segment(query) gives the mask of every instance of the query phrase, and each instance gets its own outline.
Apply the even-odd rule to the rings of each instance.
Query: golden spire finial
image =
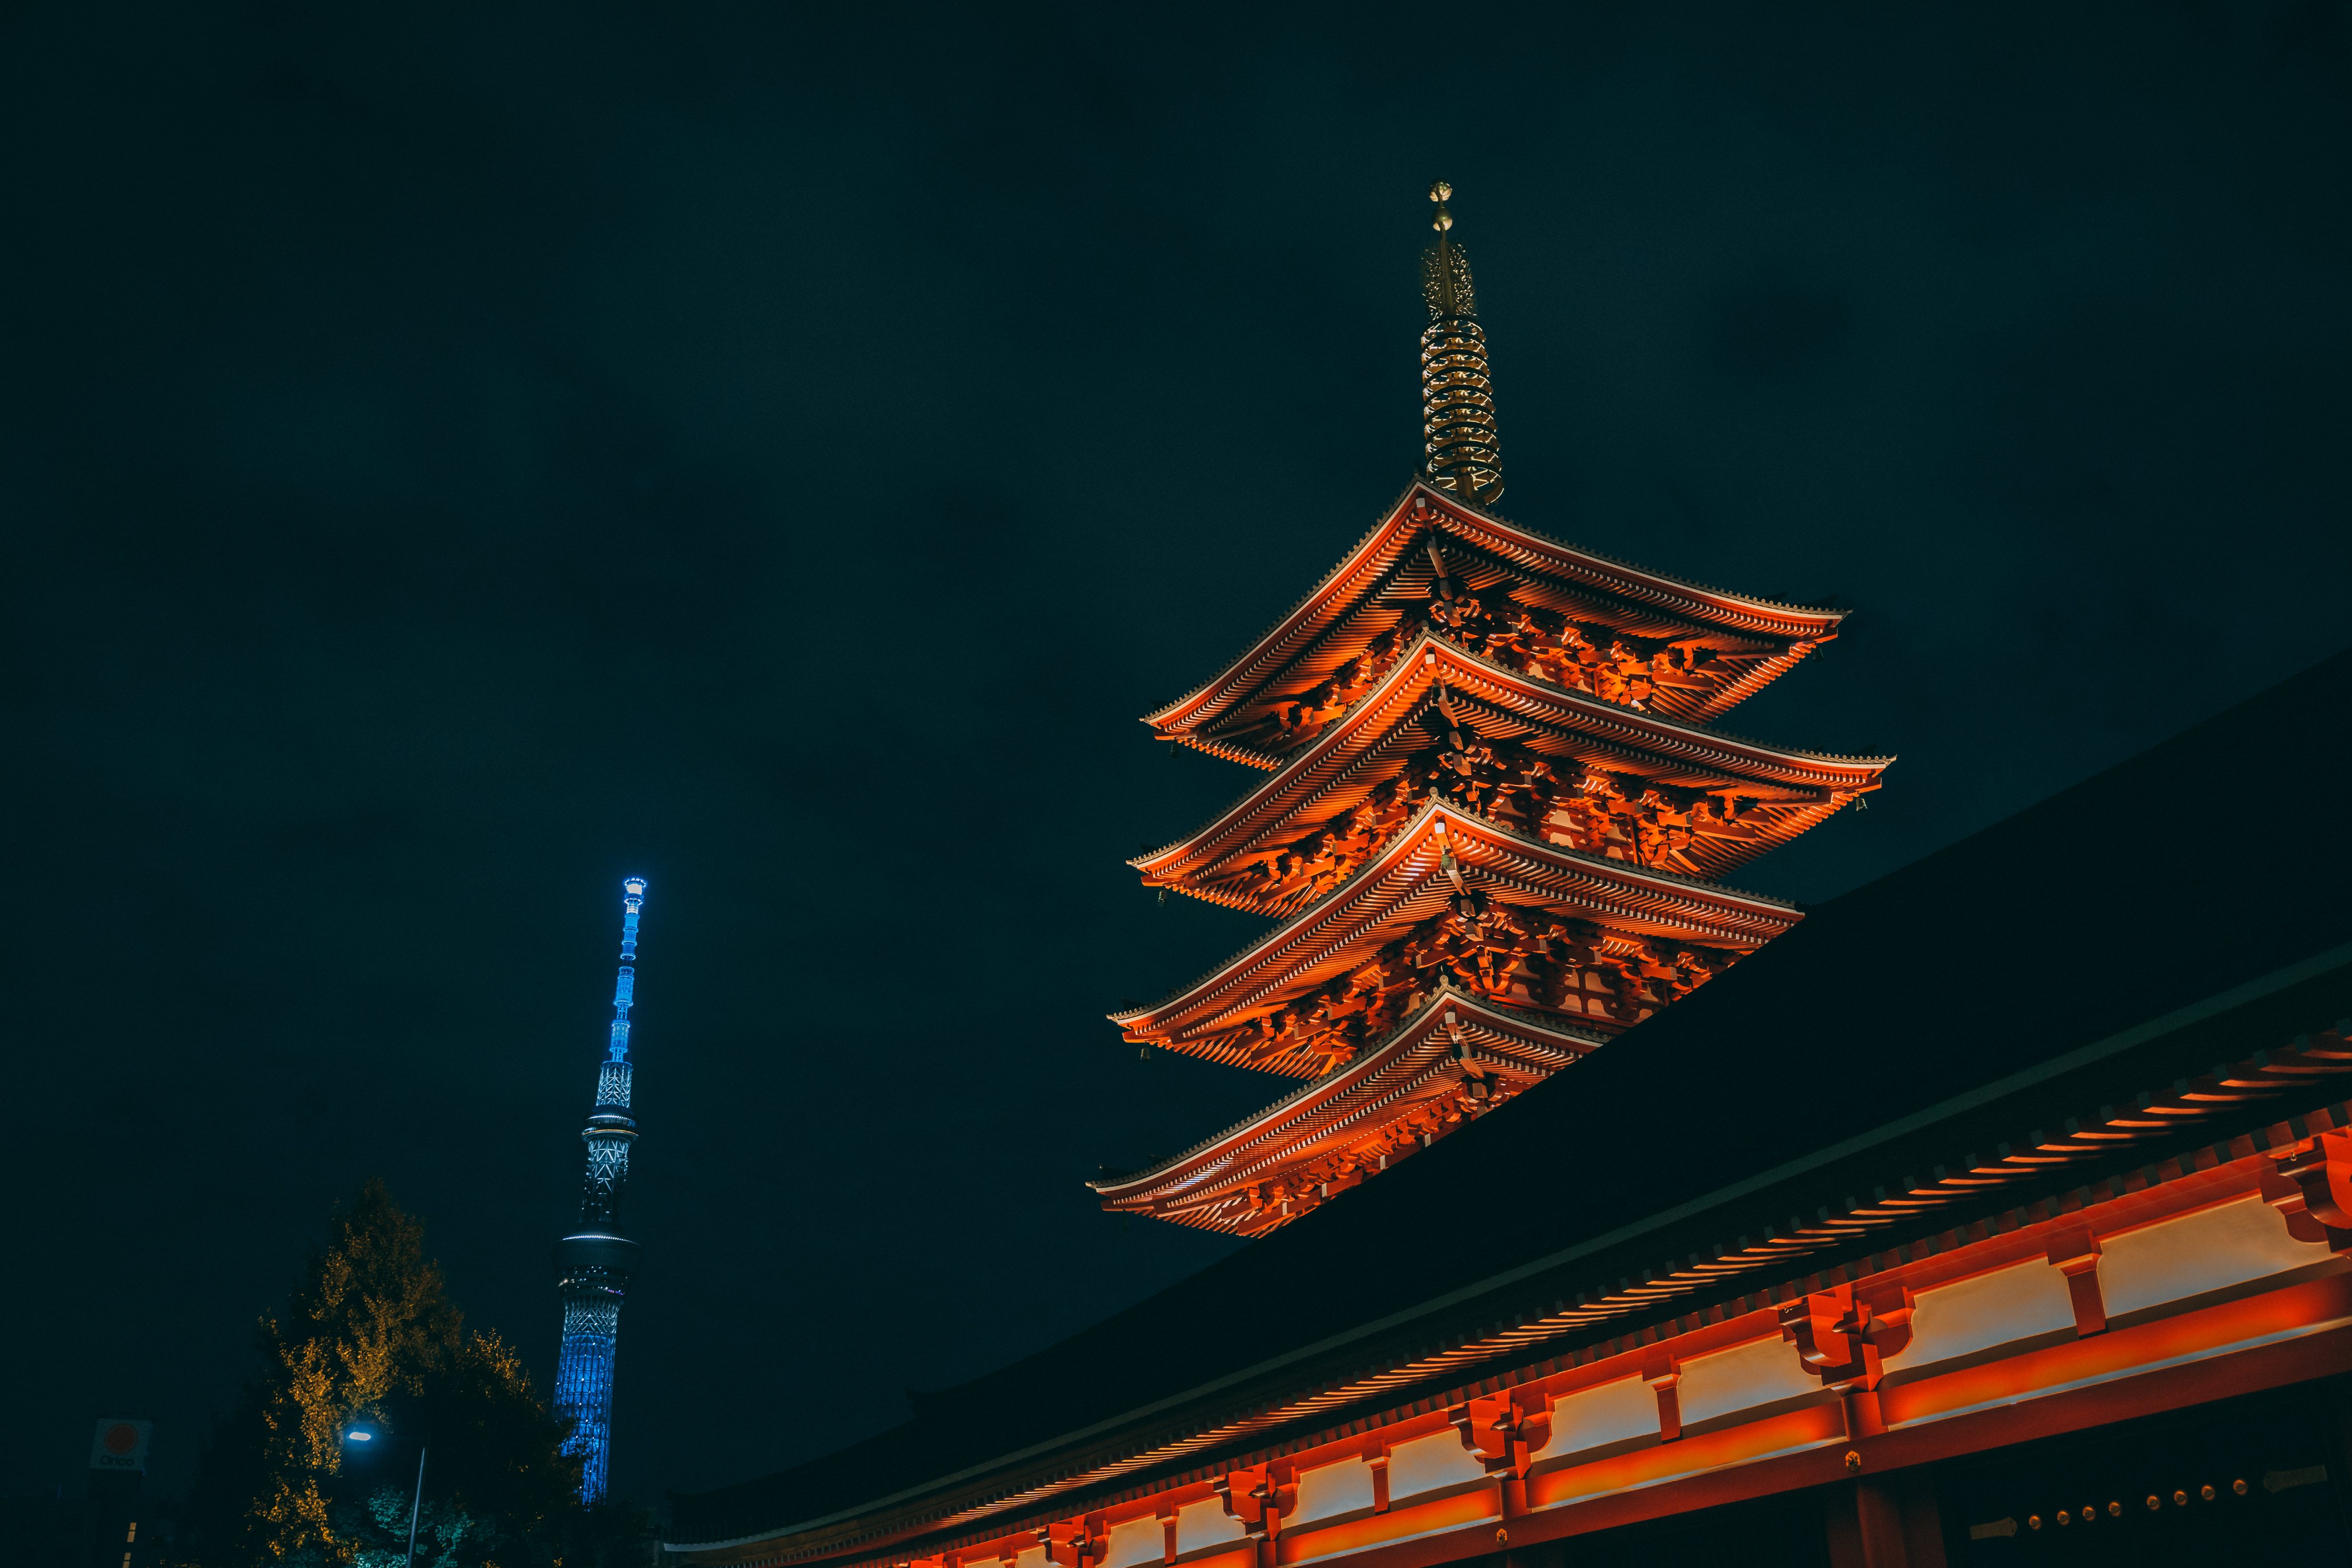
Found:
[[[1475,297],[1466,256],[1449,235],[1454,221],[1449,206],[1453,187],[1441,179],[1431,185],[1428,196],[1436,208],[1431,224],[1439,240],[1423,253],[1424,296],[1432,321],[1423,335],[1423,379],[1427,475],[1437,486],[1488,505],[1500,497],[1502,488],[1490,378],[1483,330],[1475,320]]]

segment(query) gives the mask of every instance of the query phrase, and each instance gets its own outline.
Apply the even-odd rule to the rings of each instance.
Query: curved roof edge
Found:
[[[1358,1061],[1327,1077],[1307,1080],[1272,1103],[1195,1144],[1142,1168],[1116,1177],[1087,1181],[1086,1186],[1108,1197],[1116,1189],[1144,1186],[1203,1154],[1271,1123],[1318,1096],[1344,1092],[1355,1079],[1370,1076],[1384,1065],[1378,1057],[1416,1030],[1431,1026],[1440,1008],[1450,1002],[1470,1008],[1511,1029],[1548,1034],[1590,1050],[1605,1045],[1612,1037],[1527,1009],[1509,1007],[1461,989],[1449,979],[1441,979],[1425,1002],[1364,1051]]]
[[[1210,691],[1233,681],[1291,632],[1389,536],[1403,527],[1441,526],[1449,513],[1460,520],[1515,536],[1538,551],[1559,558],[1563,567],[1579,568],[1600,577],[1626,579],[1633,599],[1662,594],[1701,603],[1711,601],[1745,612],[1756,622],[1787,623],[1765,634],[1812,641],[1832,633],[1850,612],[1825,607],[1786,604],[1659,572],[1558,538],[1462,501],[1417,476],[1374,524],[1311,589],[1218,672],[1186,693],[1143,716],[1142,723],[1163,729],[1166,720],[1196,706]]]

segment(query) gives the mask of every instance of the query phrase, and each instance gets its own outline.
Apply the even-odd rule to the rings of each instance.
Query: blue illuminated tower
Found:
[[[604,1495],[608,1478],[612,1396],[618,1321],[625,1291],[636,1268],[640,1247],[620,1232],[619,1216],[636,1125],[631,1114],[630,1010],[633,1004],[636,941],[646,882],[634,876],[625,881],[623,935],[607,1058],[600,1064],[595,1102],[583,1133],[586,1160],[579,1227],[556,1243],[555,1260],[562,1304],[562,1339],[555,1388],[555,1412],[576,1422],[568,1449],[583,1458],[582,1500],[591,1504]]]

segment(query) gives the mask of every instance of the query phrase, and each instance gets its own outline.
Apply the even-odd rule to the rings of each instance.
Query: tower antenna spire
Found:
[[[1475,319],[1476,302],[1468,258],[1451,235],[1454,221],[1449,204],[1454,192],[1450,183],[1439,179],[1430,188],[1437,241],[1423,253],[1423,282],[1430,321],[1422,337],[1422,379],[1426,472],[1433,485],[1484,505],[1493,505],[1503,493],[1490,372],[1484,332]]]
[[[624,880],[622,937],[606,1057],[599,1066],[596,1098],[583,1134],[586,1155],[579,1227],[556,1243],[555,1264],[564,1312],[554,1402],[557,1414],[574,1423],[567,1449],[582,1458],[582,1501],[593,1504],[607,1490],[614,1370],[621,1305],[637,1266],[640,1247],[620,1230],[620,1213],[637,1124],[631,1113],[633,1069],[630,1049],[639,923],[647,884],[642,876]]]

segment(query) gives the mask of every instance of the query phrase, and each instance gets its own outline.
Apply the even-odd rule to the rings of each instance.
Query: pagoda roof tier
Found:
[[[1441,983],[1386,1040],[1341,1070],[1302,1085],[1273,1104],[1192,1147],[1142,1170],[1090,1182],[1107,1208],[1228,1233],[1262,1235],[1353,1186],[1605,1043],[1607,1036]]]
[[[1442,592],[1437,568],[1443,560],[1449,583],[1475,595],[1507,583],[1513,601],[1549,616],[1660,647],[1686,643],[1705,661],[1682,675],[1664,674],[1643,700],[1651,709],[1698,723],[1722,714],[1785,672],[1819,643],[1834,636],[1845,612],[1743,596],[1669,577],[1556,540],[1509,522],[1417,479],[1381,519],[1304,600],[1215,677],[1143,720],[1164,737],[1266,767],[1265,754],[1286,748],[1278,714],[1366,656],[1377,640],[1422,614]]]
[[[1398,833],[1339,887],[1184,989],[1155,1003],[1109,1015],[1132,1040],[1212,1060],[1306,1077],[1330,1070],[1330,1059],[1307,1050],[1268,1051],[1257,1024],[1314,988],[1344,984],[1377,960],[1384,946],[1448,915],[1465,900],[1560,913],[1594,931],[1593,948],[1626,964],[1663,947],[1686,946],[1726,962],[1789,930],[1802,917],[1794,906],[1780,901],[1543,842],[1441,800],[1423,806]],[[1639,1019],[1598,997],[1547,1006],[1612,1032]]]
[[[1860,794],[1876,789],[1893,758],[1830,756],[1769,747],[1571,692],[1480,656],[1440,636],[1423,633],[1342,717],[1286,759],[1265,758],[1277,772],[1196,833],[1130,862],[1149,884],[1171,885],[1212,902],[1274,915],[1287,914],[1366,852],[1384,816],[1403,817],[1395,779],[1415,755],[1438,747],[1442,735],[1467,732],[1482,743],[1506,743],[1603,780],[1601,805],[1626,818],[1625,858],[1676,858],[1693,874],[1716,876],[1798,836]],[[1301,836],[1332,830],[1306,857],[1314,863],[1281,878],[1255,874]],[[1692,796],[1736,796],[1748,809],[1731,812],[1728,801],[1707,803],[1694,822]],[[1579,835],[1565,820],[1549,840],[1576,845]],[[1633,838],[1636,821],[1657,847],[1645,854]],[[1650,786],[1663,787],[1663,797],[1644,804],[1640,796]],[[1559,794],[1575,793],[1573,777],[1559,780]],[[1358,811],[1386,783],[1376,808]]]

